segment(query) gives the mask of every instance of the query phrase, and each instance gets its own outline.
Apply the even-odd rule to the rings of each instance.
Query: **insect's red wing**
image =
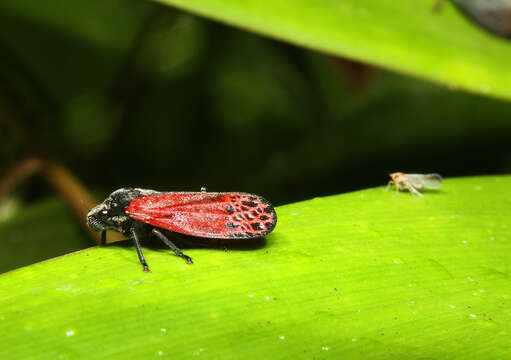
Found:
[[[275,211],[271,204],[259,196],[243,193],[215,193],[205,192],[195,193],[174,192],[170,193],[158,193],[139,197],[131,201],[125,211],[127,215],[134,219],[162,228],[179,233],[200,237],[215,238],[240,238],[264,236],[274,229],[277,219]]]

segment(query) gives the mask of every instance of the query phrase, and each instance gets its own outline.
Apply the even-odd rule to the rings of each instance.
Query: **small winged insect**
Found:
[[[125,234],[133,240],[140,261],[145,272],[150,271],[140,248],[139,238],[140,234],[152,234],[159,238],[174,251],[176,255],[185,259],[188,264],[192,264],[192,259],[186,255],[165,236],[161,229],[197,237],[220,239],[232,239],[261,237],[271,232],[276,226],[277,218],[275,211],[271,204],[260,196],[246,193],[184,192],[159,192],[151,190],[136,188],[123,188],[114,192],[101,203],[90,210],[87,215],[87,225],[95,230],[102,232],[102,244],[106,243],[106,230],[114,230]]]
[[[391,179],[388,184],[384,191],[387,191],[391,185],[396,185],[396,197],[400,190],[408,189],[413,195],[424,196],[417,190],[426,189],[436,189],[442,186],[442,177],[438,174],[434,173],[430,174],[408,174],[400,172],[396,172],[389,175]]]

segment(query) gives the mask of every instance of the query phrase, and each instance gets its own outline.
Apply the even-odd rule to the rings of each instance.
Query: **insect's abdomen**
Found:
[[[264,199],[256,195],[241,193],[188,193],[177,192],[173,193],[160,193],[139,197],[131,201],[125,212],[133,219],[172,231],[194,236],[212,238],[243,238],[264,236],[274,229],[277,219],[274,208]]]

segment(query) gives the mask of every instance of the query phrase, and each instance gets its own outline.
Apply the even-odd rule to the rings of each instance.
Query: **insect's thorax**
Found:
[[[98,231],[113,230],[125,233],[132,225],[133,221],[125,212],[131,201],[141,196],[156,193],[155,191],[135,188],[123,188],[114,192],[102,203],[91,209],[87,215],[87,222],[90,227]]]
[[[399,189],[405,189],[407,186],[407,182],[403,181],[398,181],[396,184]]]

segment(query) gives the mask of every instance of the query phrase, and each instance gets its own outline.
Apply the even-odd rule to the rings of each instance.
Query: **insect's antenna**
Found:
[[[103,246],[104,245],[106,245],[106,230],[103,230],[101,236],[101,240],[100,244]]]

